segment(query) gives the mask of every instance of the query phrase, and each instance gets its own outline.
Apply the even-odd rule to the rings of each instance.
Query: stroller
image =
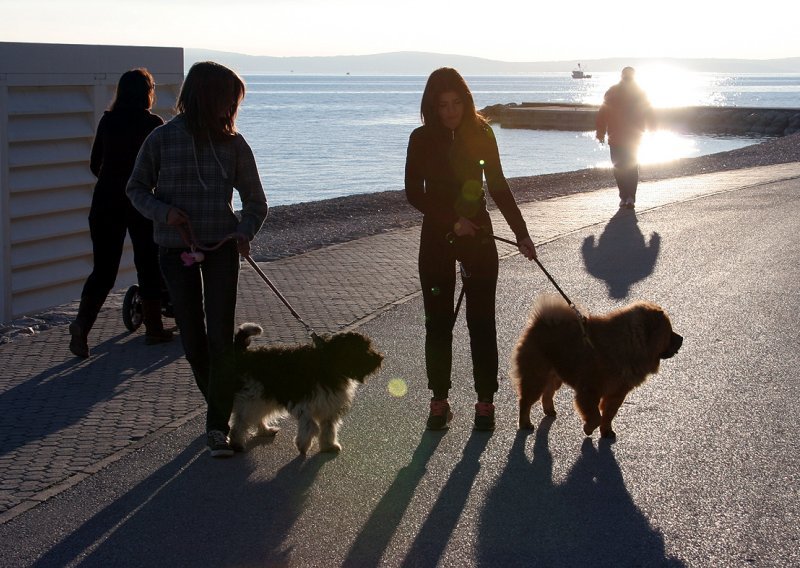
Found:
[[[123,300],[122,311],[122,317],[124,325],[130,332],[134,332],[140,327],[143,322],[142,300],[139,294],[139,286],[135,284],[130,286],[125,295]],[[170,296],[166,287],[162,281],[161,294],[161,311],[163,317],[174,318],[174,314]]]

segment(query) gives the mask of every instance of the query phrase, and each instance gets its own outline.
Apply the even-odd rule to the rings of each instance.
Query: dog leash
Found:
[[[547,271],[538,258],[534,257],[533,260],[546,276],[577,316],[579,325],[581,329],[582,335],[584,340],[590,347],[594,348],[585,325],[587,319],[570,299],[558,284],[549,272]],[[510,245],[519,246],[517,242],[497,236],[493,234],[491,236],[496,240]]]
[[[194,234],[191,223],[187,222],[177,226],[183,240],[190,249],[190,252],[181,254],[181,258],[187,267],[204,260],[204,255],[202,251],[210,252],[218,249],[229,240],[235,239],[235,235],[228,235],[216,244],[212,246],[203,246],[197,240]],[[322,340],[310,325],[302,319],[298,313],[251,257],[248,253],[242,256],[269,287],[278,298],[288,309],[293,316],[302,324],[316,346]]]
[[[459,270],[462,280],[462,285],[460,293],[455,307],[453,316],[451,329],[455,327],[455,325],[461,305],[465,295],[465,279],[469,277],[469,276],[464,267],[463,263],[459,262]]]
[[[320,341],[319,337],[311,326],[305,322],[288,301],[255,262],[249,255],[243,255],[243,257],[270,288],[279,299],[288,309],[293,316],[302,324],[313,341],[316,345]]]

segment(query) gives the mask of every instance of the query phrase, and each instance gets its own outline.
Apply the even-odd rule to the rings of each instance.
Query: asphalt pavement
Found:
[[[663,363],[661,372],[631,394],[614,422],[620,439],[614,444],[583,436],[566,387],[557,396],[558,419],[546,420],[535,405],[533,434],[517,433],[515,401],[507,380],[508,359],[536,294],[556,292],[538,268],[502,243],[498,303],[501,386],[497,399],[498,428],[493,434],[471,432],[474,397],[464,314],[456,325],[452,428],[446,433],[424,432],[428,395],[424,378],[422,309],[415,266],[419,228],[397,230],[260,265],[306,322],[320,333],[359,327],[387,354],[383,370],[360,390],[340,434],[344,450],[337,458],[312,452],[303,460],[292,446],[294,423],[286,419],[277,437],[229,460],[212,460],[204,450],[204,409],[178,342],[145,347],[142,332],[127,333],[117,301],[104,308],[90,337],[93,357],[81,361],[70,356],[65,325],[0,346],[0,566],[707,566],[800,566],[799,448],[793,433],[798,417],[798,352],[800,162],[640,184],[636,211],[618,210],[615,188],[521,205],[542,261],[570,297],[590,311],[604,311],[639,298],[663,304],[686,343],[677,357]],[[266,331],[260,342],[306,342],[305,330],[246,264],[242,268],[237,320],[261,322]],[[494,221],[498,235],[511,236],[502,220]]]

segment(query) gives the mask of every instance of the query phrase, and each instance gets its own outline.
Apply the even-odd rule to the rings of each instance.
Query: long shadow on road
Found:
[[[265,482],[253,482],[251,478],[258,464],[246,459],[215,460],[198,458],[205,455],[204,436],[188,447],[174,459],[93,516],[38,561],[34,566],[41,568],[78,564],[83,567],[168,566],[285,566],[290,564],[291,552],[284,543],[304,508],[309,490],[322,468],[334,456],[318,454],[308,458],[297,457],[281,468],[273,478]]]
[[[360,533],[355,540],[342,564],[343,568],[379,565],[381,558],[395,533],[413,497],[420,482],[427,470],[427,464],[441,441],[444,432],[425,431],[408,465],[401,469],[393,482],[371,514]]]
[[[609,442],[601,439],[596,447],[589,437],[582,444],[581,455],[562,484],[555,485],[553,481],[553,458],[548,446],[548,435],[553,419],[545,418],[537,429],[533,451],[533,459],[529,461],[524,452],[528,433],[519,433],[514,441],[506,468],[488,496],[481,518],[477,552],[479,565],[512,567],[553,566],[573,567],[582,566],[614,567],[635,566],[685,566],[682,562],[666,555],[663,537],[659,531],[651,526],[630,496]]]
[[[77,424],[86,417],[96,404],[112,399],[124,392],[126,381],[134,374],[149,375],[181,356],[179,342],[150,349],[146,358],[137,354],[140,347],[131,343],[121,344],[121,340],[130,334],[124,332],[92,347],[92,357],[85,361],[72,358],[21,381],[15,375],[2,381],[19,383],[0,394],[0,456],[10,454],[21,447]],[[13,369],[4,369],[3,372],[18,372]]]

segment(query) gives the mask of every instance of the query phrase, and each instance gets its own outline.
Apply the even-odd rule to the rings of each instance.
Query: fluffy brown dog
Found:
[[[584,422],[584,433],[590,436],[599,425],[602,438],[615,438],[612,421],[628,393],[659,369],[660,360],[670,358],[679,351],[683,338],[672,330],[670,319],[662,308],[650,302],[637,302],[600,316],[589,316],[583,325],[588,337],[584,337],[577,315],[562,299],[554,296],[542,296],[534,304],[528,326],[519,339],[512,360],[512,380],[519,398],[519,429],[533,429],[529,414],[534,403],[541,398],[544,413],[549,416],[556,416],[553,399],[555,393],[564,382],[575,390],[575,405]]]

